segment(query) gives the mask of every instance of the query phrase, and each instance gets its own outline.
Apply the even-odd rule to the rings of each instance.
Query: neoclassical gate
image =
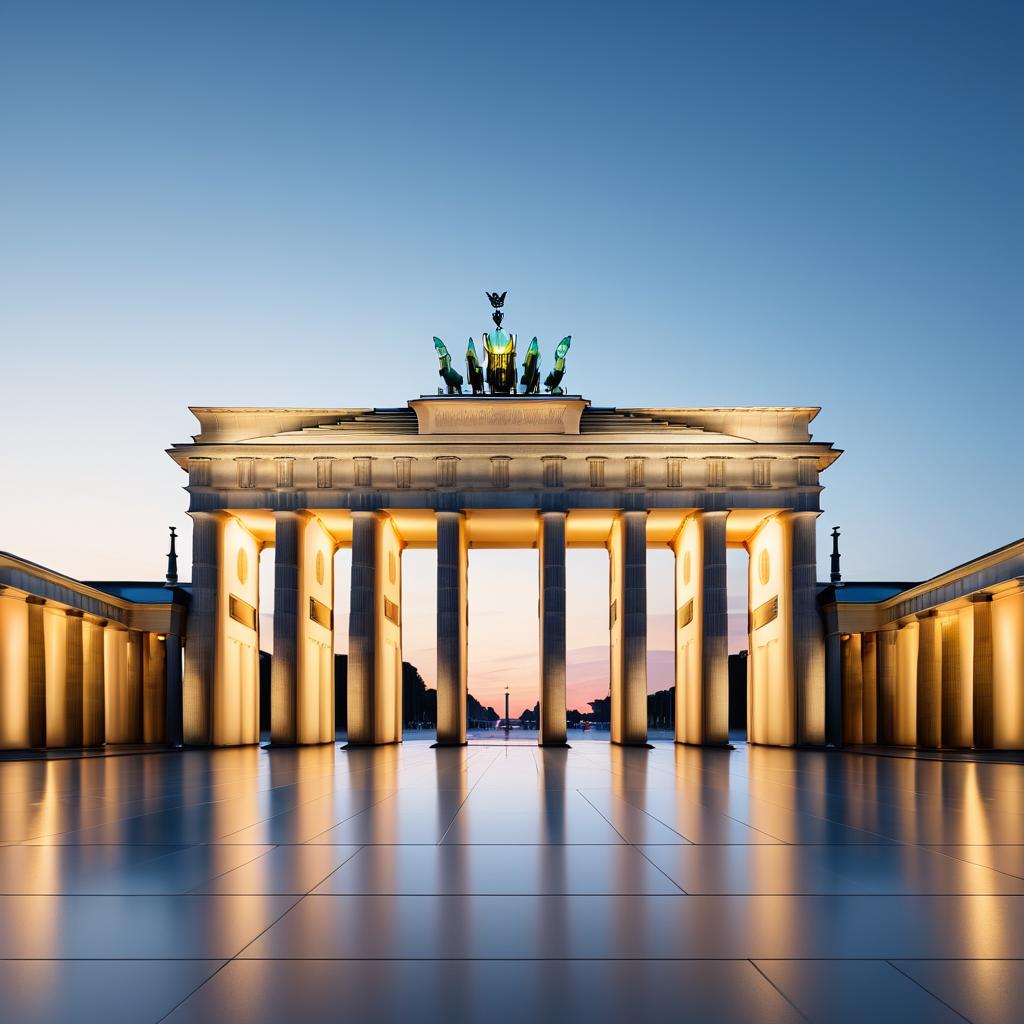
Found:
[[[194,521],[193,593],[185,655],[184,734],[186,744],[253,744],[259,740],[258,683],[259,552],[275,547],[271,735],[275,744],[323,743],[333,740],[334,551],[352,548],[348,697],[349,741],[378,745],[401,741],[402,551],[413,546],[437,550],[437,695],[439,744],[466,742],[468,549],[475,547],[538,549],[541,744],[565,743],[565,552],[568,547],[605,548],[609,557],[612,742],[646,743],[646,548],[669,547],[676,556],[676,740],[720,746],[728,742],[726,549],[740,546],[749,552],[749,739],[768,744],[824,743],[826,719],[823,636],[816,604],[815,521],[820,512],[820,474],[842,453],[809,434],[817,408],[596,409],[581,397],[552,395],[424,396],[395,409],[290,409],[194,408],[201,429],[192,442],[173,446],[169,454],[189,474],[190,514]]]

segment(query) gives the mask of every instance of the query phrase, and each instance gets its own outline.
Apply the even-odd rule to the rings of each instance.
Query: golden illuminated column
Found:
[[[149,744],[158,744],[166,741],[167,662],[167,638],[148,631],[142,635],[142,658],[143,678],[142,711],[142,742]]]
[[[822,628],[817,601],[816,523],[819,513],[812,511],[787,512],[781,517],[790,530],[790,577],[789,582],[792,631],[792,663],[797,743],[822,746],[825,742],[825,654]]]
[[[82,624],[83,694],[83,729],[82,744],[87,747],[103,746],[105,739],[105,678],[104,649],[105,623],[86,620]]]
[[[28,682],[29,746],[34,747],[42,747],[46,746],[47,726],[45,655],[45,640],[44,599],[29,596],[26,600],[28,611]]]
[[[259,743],[258,695],[259,666],[258,613],[259,592],[258,567],[260,543],[238,519],[224,511],[193,513],[193,586],[183,692],[183,731],[185,744],[226,746]]]
[[[466,715],[468,648],[468,551],[465,516],[462,512],[441,511],[436,513],[437,542],[437,742],[438,746],[461,745],[466,744]]]
[[[65,638],[65,742],[68,747],[81,747],[83,743],[83,669],[83,633],[84,617],[82,612],[70,609],[66,611]]]
[[[863,670],[861,634],[844,634],[842,641],[843,711],[843,744],[861,744],[863,740]]]
[[[861,635],[862,681],[862,743],[872,745],[878,743],[878,650],[877,633],[867,632]]]
[[[566,512],[541,512],[539,535],[540,652],[540,744],[546,746],[564,746],[566,742],[566,587],[565,542]]]
[[[334,680],[333,583],[334,541],[319,519],[308,512],[276,512],[274,638],[272,670],[271,737],[275,745],[314,744],[334,741]]]
[[[112,627],[104,629],[103,638],[104,646],[105,730],[106,742],[110,744],[123,744],[129,742],[125,711],[127,702],[125,695],[128,673],[128,635],[126,630]]]
[[[165,644],[166,676],[165,703],[165,741],[172,746],[179,746],[182,742],[182,712],[183,652],[181,635],[168,634]]]
[[[917,722],[916,743],[918,747],[935,748],[940,746],[942,738],[941,678],[942,668],[942,650],[940,621],[934,611],[918,614],[919,626],[917,670],[917,688],[916,715]]]
[[[352,564],[348,667],[348,743],[352,746],[401,742],[402,702],[401,618],[400,613],[401,591],[400,561],[402,545],[389,516],[382,512],[352,512]]]
[[[66,655],[66,629],[67,617],[62,609],[52,605],[43,607],[43,630],[46,722],[45,729],[45,746],[49,748],[59,748],[67,746]]]
[[[613,522],[608,543],[610,558],[610,648],[611,741],[625,745],[647,745],[647,671],[646,666],[647,628],[646,549],[646,511],[626,511],[618,513]]]
[[[753,743],[789,746],[798,742],[798,715],[794,665],[794,590],[791,573],[793,540],[792,522],[787,513],[768,517],[746,543],[749,556],[748,594],[749,604],[748,712],[748,739]],[[822,698],[821,722],[824,727]],[[844,715],[846,701],[844,681]],[[824,683],[822,678],[821,687],[823,699]]]
[[[28,639],[28,606],[24,600],[5,591],[0,591],[0,749],[21,749],[31,746],[29,702]]]
[[[1018,580],[1018,585],[1012,589],[994,596],[991,611],[993,665],[993,746],[997,749],[1019,749],[1024,747],[1024,590],[1023,581]]]
[[[142,742],[144,737],[144,682],[143,634],[137,630],[129,630],[127,640],[127,652],[124,721],[126,736],[125,742],[136,743]]]
[[[970,719],[971,711],[968,695],[970,691],[970,678],[965,679],[961,659],[961,618],[959,612],[940,617],[941,659],[941,741],[943,747],[971,747]]]
[[[882,629],[877,634],[877,743],[884,745],[894,745],[896,706],[897,670],[897,629]]]
[[[673,541],[675,560],[675,675],[676,683],[675,742],[720,746],[728,744],[728,630],[726,562],[726,510],[693,514],[686,519]]]
[[[992,598],[990,594],[978,594],[973,597],[971,610],[973,630],[972,670],[973,734],[973,747],[987,750],[993,746],[994,729],[993,712],[993,655],[992,632]]]

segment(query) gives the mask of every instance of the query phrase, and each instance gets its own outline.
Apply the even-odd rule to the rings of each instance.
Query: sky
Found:
[[[814,434],[846,451],[825,476],[818,565],[826,573],[829,528],[841,523],[846,578],[918,580],[1021,536],[1024,483],[1020,438],[1024,229],[1024,6],[994,2],[622,4],[56,3],[0,1],[0,453],[0,547],[80,578],[159,578],[169,523],[180,528],[187,576],[190,534],[183,475],[162,452],[197,429],[187,405],[395,406],[438,385],[431,336],[460,344],[488,326],[485,290],[508,290],[506,326],[550,349],[565,333],[574,335],[566,384],[598,405],[821,405]],[[535,687],[535,640],[488,666],[501,601],[534,608],[535,564],[509,565],[498,588],[480,568],[471,670]],[[601,638],[585,599],[605,569],[584,557],[570,572],[570,660],[585,666]],[[407,639],[407,653],[429,645],[427,610]],[[407,570],[407,586],[429,592],[430,571]],[[652,556],[652,591],[662,595],[668,570]]]

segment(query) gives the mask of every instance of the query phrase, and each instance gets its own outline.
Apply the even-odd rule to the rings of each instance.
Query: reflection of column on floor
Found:
[[[540,612],[540,731],[539,742],[543,745],[563,745],[566,741],[566,627],[565,512],[542,512],[539,526]]]
[[[467,685],[468,629],[467,581],[468,573],[468,552],[465,517],[461,512],[436,512],[437,532],[437,741],[439,745],[460,745],[466,743],[466,707]]]

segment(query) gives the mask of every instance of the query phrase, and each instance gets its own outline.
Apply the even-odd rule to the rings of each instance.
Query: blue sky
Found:
[[[823,406],[815,434],[847,450],[828,475],[818,551],[825,572],[828,527],[842,523],[848,576],[920,579],[1020,535],[1024,480],[1020,424],[1024,146],[1024,8],[1014,3],[423,4],[20,4],[0,6],[0,335],[4,374],[2,469],[8,499],[0,509],[0,546],[76,575],[145,577],[160,574],[166,524],[176,522],[188,540],[181,475],[161,451],[194,431],[187,404],[395,405],[437,386],[431,335],[460,344],[488,324],[483,289],[508,289],[507,326],[550,347],[567,332],[574,336],[567,383],[599,405],[813,404]]]

